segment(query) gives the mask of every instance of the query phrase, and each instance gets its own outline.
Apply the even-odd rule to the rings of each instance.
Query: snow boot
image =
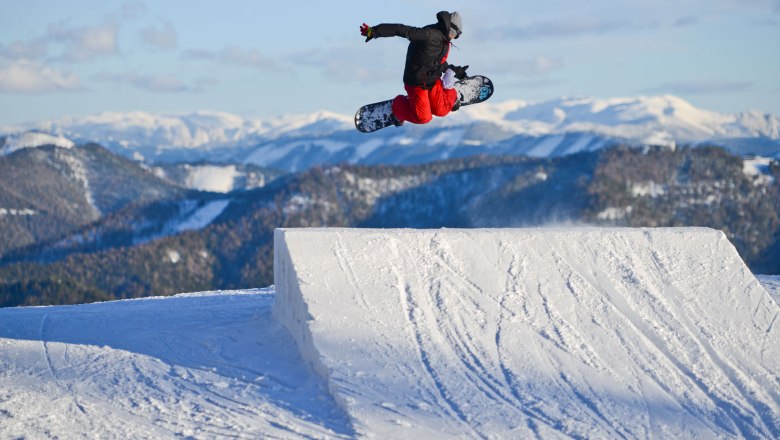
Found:
[[[453,105],[452,109],[450,110],[453,112],[458,111],[461,105],[461,103],[464,97],[463,94],[459,94],[458,98]]]

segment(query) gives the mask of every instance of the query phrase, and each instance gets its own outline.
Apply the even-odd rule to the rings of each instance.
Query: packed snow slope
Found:
[[[711,229],[678,229],[382,230],[306,229],[277,230],[275,237],[275,317],[288,328],[306,361],[318,372],[359,436],[386,438],[464,437],[469,438],[780,438],[780,307],[752,275],[723,233]]]
[[[0,439],[79,438],[122,439],[225,438],[337,438],[353,436],[349,421],[328,393],[323,380],[311,372],[301,358],[289,333],[271,317],[273,290],[237,292],[217,292],[76,306],[0,309]]]
[[[278,295],[271,289],[237,292],[212,292],[88,305],[0,309],[0,438],[417,438],[420,433],[433,433],[434,437],[571,438],[777,438],[780,400],[778,337],[780,276],[762,279],[772,299],[751,275],[721,233],[704,229],[620,230],[575,229],[394,231],[336,230],[278,231]]]

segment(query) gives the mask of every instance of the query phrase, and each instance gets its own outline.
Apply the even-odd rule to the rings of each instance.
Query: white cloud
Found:
[[[274,66],[274,62],[270,59],[263,56],[259,51],[254,49],[246,50],[234,47],[230,47],[222,50],[219,57],[224,61],[236,64],[259,68],[271,68]]]
[[[372,46],[356,45],[348,45],[346,46],[334,46],[323,49],[314,49],[298,53],[291,56],[288,61],[292,63],[312,67],[319,70],[323,76],[333,81],[342,82],[356,81],[364,83],[379,82],[401,82],[404,63],[403,54],[399,53],[396,57],[387,46],[377,45]]]
[[[265,56],[259,51],[255,49],[243,49],[235,47],[227,47],[218,51],[214,51],[201,49],[191,49],[184,52],[183,57],[189,60],[201,60],[218,61],[222,63],[265,70],[276,70],[280,68],[275,61]]]
[[[123,18],[130,20],[138,18],[142,16],[146,11],[146,6],[143,1],[135,0],[130,0],[123,3],[120,9],[120,12]]]
[[[46,40],[42,38],[38,38],[33,40],[24,42],[22,41],[15,41],[7,45],[0,45],[0,56],[13,60],[28,59],[41,59],[47,55],[48,51],[48,44]]]
[[[213,51],[202,49],[188,49],[183,52],[182,55],[183,58],[189,60],[216,60],[217,57],[215,52]]]
[[[540,21],[525,25],[517,25],[509,27],[500,28],[494,31],[489,31],[491,38],[497,38],[523,40],[530,40],[544,38],[556,38],[579,37],[585,35],[597,35],[609,33],[634,27],[628,23],[617,21],[608,21],[584,17],[579,18],[544,21]]]
[[[195,85],[192,89],[192,91],[202,91],[211,87],[215,86],[220,83],[216,78],[212,77],[201,77],[196,80]]]
[[[13,62],[0,68],[0,92],[29,94],[59,91],[72,91],[82,89],[80,79],[74,74],[61,72],[38,62],[25,59],[13,61]]]
[[[166,50],[176,49],[177,43],[177,34],[175,29],[170,22],[164,22],[159,24],[159,26],[150,26],[141,30],[141,36],[144,41],[151,46],[159,49]]]
[[[512,69],[512,73],[526,77],[535,77],[546,76],[554,71],[562,69],[565,66],[563,60],[559,58],[553,58],[545,56],[537,56],[531,59],[526,59],[514,61],[509,61],[505,64],[506,68]]]
[[[140,89],[156,93],[174,93],[195,92],[200,91],[204,88],[215,84],[216,80],[209,78],[202,78],[196,81],[196,86],[190,86],[174,75],[159,75],[141,74],[134,72],[116,74],[104,72],[94,76],[95,81],[129,84]]]
[[[699,18],[695,16],[690,15],[677,19],[673,24],[674,27],[686,27],[695,25],[699,23]]]
[[[48,37],[50,41],[65,44],[65,50],[61,58],[67,61],[81,62],[88,61],[98,57],[112,55],[118,53],[118,26],[112,22],[107,22],[98,26],[70,27],[61,23],[50,25],[48,29]]]
[[[677,95],[701,95],[739,93],[745,92],[751,90],[754,85],[752,82],[726,81],[718,80],[702,80],[698,81],[688,81],[671,82],[643,90],[644,93],[669,93]]]
[[[65,22],[49,24],[44,35],[25,41],[15,41],[6,45],[0,44],[0,57],[15,60],[42,60],[46,58],[60,61],[77,62],[90,61],[99,57],[113,55],[118,53],[118,37],[119,27],[115,22],[108,20],[102,24],[91,26],[74,27]]]

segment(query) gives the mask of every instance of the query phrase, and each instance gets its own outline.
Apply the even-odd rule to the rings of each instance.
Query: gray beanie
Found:
[[[457,38],[461,34],[463,29],[462,26],[462,20],[460,14],[456,11],[451,13],[450,21],[451,25],[450,34],[451,38]]]

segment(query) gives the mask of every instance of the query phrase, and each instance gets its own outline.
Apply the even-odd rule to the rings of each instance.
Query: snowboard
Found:
[[[365,133],[373,132],[389,126],[393,126],[392,113],[392,105],[393,99],[366,105],[360,108],[355,115],[355,125],[358,131]],[[454,87],[458,93],[458,101],[461,107],[482,102],[490,98],[494,92],[493,83],[489,78],[479,75],[470,76],[456,82]]]

